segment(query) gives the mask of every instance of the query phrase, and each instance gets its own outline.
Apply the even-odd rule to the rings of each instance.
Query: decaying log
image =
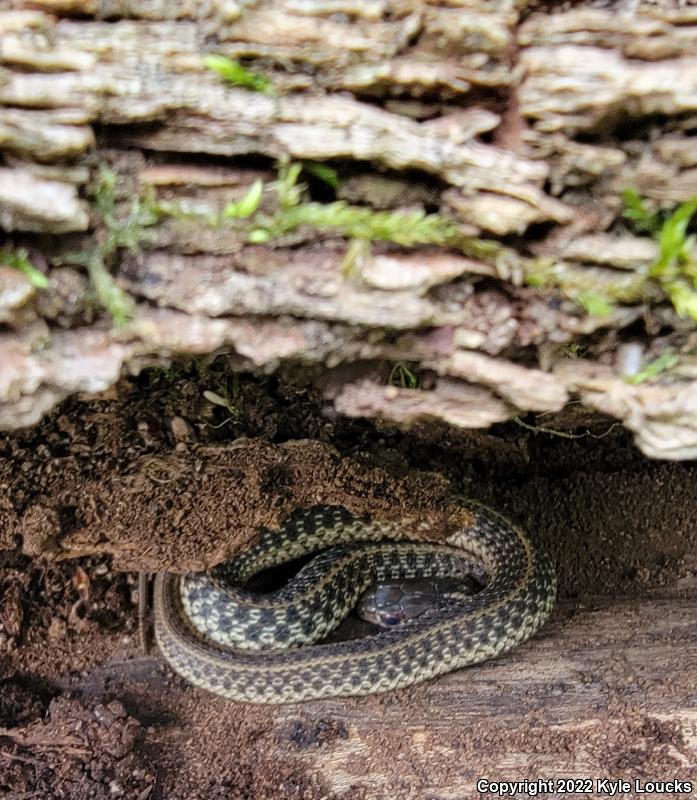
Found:
[[[285,752],[290,738],[310,774],[318,777],[337,798],[350,791],[366,798],[402,797],[406,800],[497,796],[477,792],[476,781],[486,778],[489,782],[573,778],[594,779],[588,796],[606,796],[596,787],[595,778],[629,779],[632,790],[625,797],[637,798],[634,781],[682,779],[697,787],[697,636],[694,600],[610,600],[596,597],[577,610],[566,609],[536,637],[509,656],[373,700],[335,700],[273,709],[273,729],[286,735],[271,737],[276,758]],[[515,797],[529,796],[521,789]]]
[[[696,195],[697,21],[693,8],[642,2],[609,9],[536,10],[526,1],[298,3],[294,0],[196,7],[183,3],[113,6],[101,20],[91,2],[15,1],[0,13],[0,225],[7,235],[0,275],[0,429],[32,425],[67,396],[105,391],[126,371],[226,347],[237,369],[266,374],[284,365],[313,365],[334,406],[347,415],[375,417],[406,427],[427,419],[462,427],[485,427],[527,412],[556,412],[572,401],[614,416],[635,433],[638,446],[652,457],[686,459],[697,456],[694,361],[697,290],[688,269],[678,287],[655,276],[660,245],[622,221],[622,191],[632,188],[654,209],[668,210]],[[335,199],[385,213],[438,212],[427,224],[449,225],[449,233],[408,243],[405,232],[356,251],[348,233],[302,224],[272,237],[226,221],[223,209],[263,181],[260,214],[277,215],[276,170],[267,159],[329,165],[336,169]],[[136,196],[160,210],[132,242],[118,246],[105,266],[131,298],[127,324],[118,329],[95,303],[95,288],[70,253],[100,252],[115,220],[126,218]],[[225,83],[204,61],[209,53],[241,59],[272,91],[254,91]],[[109,213],[94,195],[95,177],[106,165],[119,176]],[[409,386],[386,387],[385,374],[405,363],[417,379]],[[47,288],[17,269],[17,251],[49,279]],[[660,357],[663,371],[642,372]],[[358,379],[345,365],[365,366]]]
[[[476,781],[573,778],[697,779],[697,625],[693,466],[641,463],[633,450],[598,465],[594,441],[571,442],[544,475],[539,466],[551,452],[513,426],[452,437],[436,459],[426,451],[447,428],[483,430],[508,421],[569,437],[601,437],[621,423],[648,457],[677,460],[697,459],[697,246],[683,229],[678,256],[667,262],[660,231],[677,206],[697,196],[697,10],[684,3],[620,0],[611,8],[517,0],[226,0],[215,3],[70,0],[13,0],[0,4],[0,431],[13,431],[0,439],[0,549],[40,563],[90,557],[66,584],[67,617],[42,618],[41,591],[5,581],[3,608],[29,609],[25,619],[4,613],[2,635],[20,642],[12,678],[21,694],[28,675],[59,690],[120,694],[154,764],[153,798],[215,727],[221,737],[213,752],[229,754],[231,740],[253,796],[458,800],[477,796]],[[298,509],[322,502],[404,524],[405,537],[439,540],[463,519],[452,493],[463,490],[501,509],[538,536],[557,563],[562,603],[541,633],[507,657],[392,694],[268,709],[237,707],[168,679],[152,657],[140,659],[152,673],[140,686],[138,659],[98,665],[82,653],[47,668],[36,647],[110,647],[125,630],[99,629],[99,602],[84,621],[76,611],[105,569],[195,571],[220,563]],[[241,61],[247,86],[230,84],[210,66],[210,54]],[[253,424],[285,403],[294,391],[297,404],[279,426]],[[290,756],[307,780],[295,788],[275,781]],[[113,576],[113,604],[127,620],[127,587]],[[607,592],[652,588],[645,599],[598,596]],[[277,376],[280,389],[269,404],[245,400],[269,389]],[[644,200],[644,218],[624,216],[632,197]],[[419,429],[392,449],[394,427]],[[205,382],[223,361],[223,380]],[[37,437],[17,429],[42,424]],[[95,781],[107,773],[94,757]]]
[[[225,786],[225,792],[249,786],[252,796],[380,800],[393,796],[409,800],[470,800],[501,795],[477,791],[477,782],[530,782],[542,797],[575,796],[556,781],[577,779],[585,797],[611,797],[601,780],[628,781],[631,788],[618,795],[634,800],[650,795],[637,793],[635,781],[685,781],[693,789],[659,796],[691,797],[697,784],[697,708],[694,694],[697,677],[697,636],[694,599],[611,599],[596,596],[575,607],[567,604],[537,636],[510,655],[418,685],[379,696],[266,707],[233,704],[176,682],[160,694],[162,676],[154,659],[114,660],[68,686],[85,700],[118,694],[137,719],[147,709],[148,726],[143,736],[145,752],[163,750],[162,783],[165,793],[181,783],[182,766],[192,772],[196,798]],[[248,766],[252,774],[241,784],[230,780],[224,754],[232,746],[235,760]],[[216,761],[199,765],[191,752],[203,743],[217,752]],[[282,774],[291,764],[291,778],[267,789],[268,777]],[[521,798],[536,796],[519,785],[502,796]],[[552,781],[552,789],[538,785],[535,781]]]

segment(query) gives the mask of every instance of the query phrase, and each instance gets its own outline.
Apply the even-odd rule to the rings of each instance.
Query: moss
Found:
[[[610,270],[554,261],[550,259],[531,259],[525,263],[525,280],[528,285],[539,287],[554,287],[559,289],[565,297],[576,302],[591,314],[605,316],[611,313],[615,304],[645,302],[651,293],[647,284],[646,276],[636,272]]]
[[[97,303],[109,313],[117,326],[122,326],[133,316],[135,305],[131,297],[115,283],[112,273],[118,252],[122,250],[137,251],[144,242],[153,240],[153,233],[147,229],[159,220],[161,213],[151,195],[138,195],[132,201],[125,215],[118,215],[117,195],[122,190],[120,178],[115,172],[104,165],[99,165],[96,177],[89,190],[98,219],[97,244],[83,251],[66,254],[59,262],[83,266],[87,270]]]
[[[421,210],[405,212],[399,211],[377,212],[367,207],[352,206],[340,201],[328,204],[309,202],[283,209],[273,217],[262,221],[262,226],[252,232],[251,241],[265,241],[292,232],[303,226],[309,226],[321,231],[331,231],[348,238],[372,241],[388,241],[408,247],[423,244],[448,245],[457,234],[457,229],[448,221],[436,214],[427,214]]]
[[[352,243],[349,254],[342,267],[345,275],[354,271],[358,256],[368,257],[370,241],[385,241],[408,247],[431,245],[450,248],[470,257],[494,264],[503,276],[520,269],[520,255],[497,242],[464,235],[456,223],[441,215],[418,210],[377,211],[369,206],[352,205],[343,201],[320,203],[306,199],[307,186],[299,180],[303,172],[319,177],[331,187],[337,186],[338,178],[332,169],[320,164],[295,162],[280,164],[277,180],[266,184],[258,180],[253,183],[242,198],[228,203],[216,214],[204,214],[188,211],[180,204],[151,199],[143,207],[157,218],[189,219],[211,227],[225,226],[237,231],[243,240],[251,244],[266,244],[303,229],[312,229],[344,237]]]
[[[265,94],[274,94],[274,88],[271,83],[265,76],[251,71],[242,66],[238,61],[219,55],[212,54],[205,57],[204,63],[207,68],[217,73],[226,81],[232,85],[252,91]]]
[[[660,255],[648,270],[639,268],[631,272],[618,272],[543,259],[532,260],[526,263],[525,278],[527,284],[533,286],[553,286],[560,289],[566,297],[578,303],[591,315],[606,316],[612,312],[614,304],[644,302],[660,298],[661,292],[669,299],[679,315],[697,322],[697,265],[692,256],[695,240],[695,235],[688,235],[688,229],[697,210],[697,198],[686,202],[670,213],[652,211],[638,193],[631,189],[624,192],[624,217],[637,232],[649,235],[657,241]]]
[[[281,165],[278,179],[268,186],[276,195],[276,209],[270,213],[259,209],[258,202],[249,220],[252,226],[246,233],[249,243],[266,243],[305,227],[336,234],[355,241],[387,241],[407,247],[429,244],[452,247],[474,257],[492,259],[504,249],[496,243],[463,236],[457,224],[438,214],[427,214],[424,210],[402,211],[377,211],[370,207],[351,205],[343,201],[321,203],[304,200],[306,186],[298,181],[302,171],[307,170],[316,176],[319,165],[292,163]],[[329,184],[334,185],[334,172],[322,174]],[[255,195],[261,199],[262,190],[255,189]]]
[[[130,296],[116,284],[99,250],[95,249],[90,253],[90,257],[87,261],[86,266],[91,283],[99,305],[109,312],[115,324],[119,327],[123,326],[133,315],[135,308],[134,302]]]
[[[341,266],[341,272],[344,277],[349,278],[355,275],[360,275],[364,266],[370,258],[372,249],[370,242],[358,239],[349,239]]]
[[[660,228],[661,222],[660,214],[651,211],[647,208],[645,200],[633,189],[628,189],[623,192],[623,198],[624,206],[622,214],[624,218],[630,221],[632,227],[638,232],[653,234]]]
[[[586,348],[582,345],[576,342],[572,342],[562,346],[560,350],[561,355],[567,358],[582,358],[586,352]]]
[[[555,288],[593,316],[610,316],[616,304],[636,304],[660,299],[662,291],[680,314],[697,321],[697,269],[690,256],[695,237],[686,235],[690,221],[697,208],[697,199],[683,204],[668,215],[650,211],[635,191],[626,191],[624,216],[639,230],[655,237],[659,243],[660,256],[650,270],[618,271],[567,263],[545,258],[526,258],[499,242],[465,235],[456,222],[440,214],[418,210],[376,210],[369,206],[353,205],[341,200],[321,203],[307,199],[307,186],[300,181],[303,173],[319,178],[334,190],[338,185],[338,177],[332,169],[316,162],[280,164],[277,180],[266,184],[259,180],[253,183],[242,198],[228,203],[219,214],[208,216],[189,213],[173,203],[142,203],[141,214],[195,219],[209,226],[227,226],[237,230],[242,240],[252,244],[265,244],[307,228],[347,238],[350,243],[341,269],[344,276],[359,271],[359,263],[369,256],[371,241],[390,242],[407,248],[429,245],[448,248],[494,266],[501,277],[521,275],[526,285]],[[134,210],[134,231],[142,230],[145,225]],[[122,227],[119,231],[121,247],[125,233]]]
[[[613,310],[613,305],[605,298],[595,292],[589,291],[585,291],[577,295],[575,299],[590,315],[595,316],[607,317],[611,315]]]

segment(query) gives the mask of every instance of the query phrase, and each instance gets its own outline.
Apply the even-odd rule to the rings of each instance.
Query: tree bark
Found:
[[[688,240],[671,273],[659,274],[660,245],[622,220],[623,190],[632,189],[653,209],[669,210],[696,195],[697,72],[695,11],[667,4],[627,3],[618,8],[535,11],[529,2],[366,2],[298,4],[292,0],[195,8],[185,3],[118,4],[100,11],[86,0],[18,0],[0,14],[0,145],[0,224],[9,236],[0,276],[0,428],[32,425],[64,398],[77,393],[97,394],[113,385],[123,371],[226,348],[238,368],[258,373],[306,366],[335,409],[349,416],[380,418],[401,426],[436,420],[461,428],[485,427],[528,412],[556,414],[572,401],[621,420],[649,456],[682,460],[697,456],[694,316],[697,307]],[[315,214],[314,223],[290,225],[271,160],[305,164],[292,214]],[[227,83],[203,61],[209,53],[242,60],[260,92]],[[371,230],[326,223],[327,207],[339,199]],[[242,219],[231,205],[242,200],[259,179],[264,183],[258,210]],[[18,253],[49,280],[47,287],[18,268]],[[323,188],[318,169],[329,165],[337,172]],[[117,174],[107,197],[104,168]],[[117,328],[100,306],[127,321]]]

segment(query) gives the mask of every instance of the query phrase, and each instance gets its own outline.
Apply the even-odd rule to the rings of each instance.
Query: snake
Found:
[[[334,697],[376,694],[410,685],[505,654],[534,635],[551,615],[556,598],[556,576],[549,554],[507,518],[480,502],[458,497],[458,527],[439,543],[410,539],[401,524],[355,515],[340,506],[315,506],[297,511],[277,530],[263,529],[251,546],[229,562],[206,572],[183,576],[170,572],[157,573],[154,586],[154,633],[159,650],[172,669],[193,685],[234,701],[261,704],[280,704]],[[336,641],[326,640],[374,582],[425,578],[444,578],[449,588],[436,608],[427,609],[407,621],[361,637]],[[263,592],[253,589],[254,576],[312,553],[319,553],[279,589]],[[469,576],[470,584],[461,591],[452,590],[452,580]],[[473,592],[472,575],[484,587]]]

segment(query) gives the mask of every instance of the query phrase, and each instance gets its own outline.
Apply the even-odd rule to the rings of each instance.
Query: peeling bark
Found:
[[[0,14],[0,223],[10,247],[26,248],[32,264],[49,277],[49,289],[39,289],[24,275],[0,264],[0,429],[33,424],[68,395],[105,391],[126,370],[231,346],[238,368],[267,373],[286,363],[319,368],[329,401],[347,415],[375,417],[407,427],[424,418],[460,427],[485,427],[525,412],[555,412],[577,399],[590,408],[615,416],[636,433],[638,445],[653,458],[687,459],[696,455],[695,377],[688,372],[695,345],[692,322],[679,316],[650,271],[659,253],[655,240],[636,235],[622,221],[622,192],[630,187],[663,210],[697,195],[697,18],[693,10],[640,3],[635,12],[583,8],[534,13],[522,2],[419,3],[410,0],[327,3],[290,0],[214,7],[174,3],[126,4],[101,21],[90,2],[17,2]],[[374,243],[357,261],[341,232],[301,226],[269,242],[254,243],[241,227],[209,223],[259,179],[270,188],[277,174],[258,158],[330,162],[339,172],[338,198],[384,211],[436,211],[458,231],[464,245]],[[114,214],[124,217],[135,195],[152,197],[182,211],[159,219],[134,251],[119,250],[115,278],[136,300],[136,313],[124,329],[114,329],[97,308],[83,270],[65,264],[65,252],[101,246],[107,234],[87,190],[98,163],[107,163],[121,175]],[[272,83],[272,95],[226,85],[202,60],[210,52],[242,59]],[[622,347],[640,338],[633,374],[664,353],[674,354],[677,366],[647,383],[627,384]],[[379,367],[403,362],[437,377],[415,388],[385,387]],[[356,361],[367,365],[359,380],[342,367]],[[275,213],[270,189],[263,196],[262,211]]]

